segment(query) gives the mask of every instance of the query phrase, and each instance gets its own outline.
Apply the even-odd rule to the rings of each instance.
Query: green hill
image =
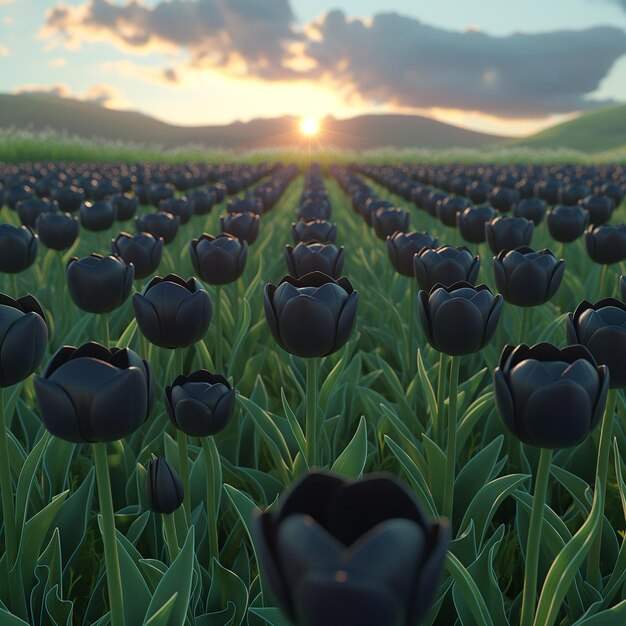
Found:
[[[144,144],[175,146],[190,144],[224,148],[246,148],[291,147],[308,144],[298,130],[297,119],[290,117],[260,119],[223,125],[192,127],[171,125],[137,112],[111,110],[92,103],[42,94],[0,94],[0,128],[30,128],[36,130],[52,129],[85,138],[93,137]],[[323,133],[311,142],[314,147],[346,149],[365,149],[389,146],[397,148],[450,148],[455,147],[476,148],[500,142],[505,138],[459,128],[424,117],[408,115],[364,115],[350,119],[340,120],[329,118],[323,121]]]
[[[592,152],[611,150],[626,146],[626,105],[620,105],[584,114],[572,120],[556,125],[530,137],[515,141],[515,145],[529,146],[535,148],[569,148],[583,151]]]

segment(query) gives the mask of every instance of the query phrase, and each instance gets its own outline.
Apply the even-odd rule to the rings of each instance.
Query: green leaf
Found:
[[[306,465],[306,442],[304,433],[286,398],[283,387],[281,387],[281,399],[285,415],[291,431],[296,441],[299,450]]]
[[[18,617],[10,613],[6,610],[0,607],[0,623],[3,626],[30,626],[28,623],[22,620]]]
[[[144,626],[170,626],[170,616],[175,606],[178,595],[178,593],[174,593],[152,616],[150,619],[144,622]]]
[[[435,392],[428,376],[422,357],[421,350],[417,349],[417,369],[418,377],[427,400],[429,411],[433,424],[437,424],[439,419],[437,402]]]
[[[173,595],[178,594],[167,622],[167,626],[184,626],[190,594],[193,569],[194,547],[194,527],[190,526],[185,542],[181,551],[159,583],[156,589],[146,612],[146,620],[143,625],[148,624],[150,619],[170,601]]]
[[[211,565],[211,584],[206,604],[206,608],[207,612],[216,612],[227,608],[229,603],[234,604],[236,610],[232,622],[233,626],[239,626],[244,622],[248,604],[248,589],[241,579],[233,572],[225,568],[214,558]]]
[[[626,622],[626,600],[623,600],[617,605],[607,610],[600,612],[593,616],[575,622],[574,626],[623,626]]]
[[[118,547],[119,561],[123,593],[124,614],[126,624],[138,624],[142,623],[144,619],[151,600],[151,595],[147,585],[139,569],[131,556],[126,549],[124,544],[120,539],[120,534],[116,532],[116,538]]]
[[[267,607],[263,608],[259,607],[250,607],[249,612],[261,618],[271,626],[292,626],[291,622],[284,616],[280,609]]]
[[[367,424],[364,416],[361,416],[357,429],[353,437],[345,449],[335,461],[330,471],[351,480],[355,480],[361,477],[367,460]]]
[[[137,329],[137,322],[134,316],[119,338],[116,345],[120,348],[128,348],[130,345],[136,333]],[[143,355],[144,359],[147,355]]]
[[[493,626],[493,622],[490,615],[488,608],[482,595],[475,582],[467,570],[463,565],[452,553],[448,552],[446,559],[446,569],[455,582],[455,587],[458,586],[460,592],[463,596],[472,615],[479,626]]]
[[[564,598],[590,547],[595,535],[599,532],[602,519],[602,509],[603,501],[597,479],[593,505],[589,516],[579,530],[556,557],[549,571],[543,586],[536,611],[534,625],[539,626],[553,626]]]

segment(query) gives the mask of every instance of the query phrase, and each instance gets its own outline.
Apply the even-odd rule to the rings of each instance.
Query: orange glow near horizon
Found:
[[[299,129],[302,135],[306,137],[311,138],[319,134],[320,129],[320,125],[318,120],[313,118],[302,118],[299,123]]]

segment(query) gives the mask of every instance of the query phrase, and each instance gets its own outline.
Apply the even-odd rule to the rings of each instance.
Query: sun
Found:
[[[318,134],[320,129],[319,121],[313,118],[304,118],[300,120],[299,127],[300,131],[304,136],[308,137],[312,137]]]

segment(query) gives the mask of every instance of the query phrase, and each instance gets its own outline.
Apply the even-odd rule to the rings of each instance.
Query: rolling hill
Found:
[[[0,128],[31,128],[37,130],[52,129],[87,138],[97,137],[109,140],[119,140],[145,144],[163,144],[167,146],[194,144],[225,148],[249,148],[286,147],[309,144],[299,134],[296,118],[288,117],[254,120],[223,125],[188,127],[172,125],[136,112],[111,110],[93,103],[41,94],[0,94]],[[329,118],[323,121],[323,135],[312,141],[314,148],[318,142],[323,148],[363,149],[387,146],[401,148],[426,147],[431,148],[480,147],[503,141],[503,137],[470,131],[420,116],[402,115],[366,115],[344,120]]]
[[[513,142],[514,144],[539,148],[568,148],[591,152],[610,150],[626,146],[626,105],[620,105],[584,114],[572,120],[559,124],[527,138]]]

